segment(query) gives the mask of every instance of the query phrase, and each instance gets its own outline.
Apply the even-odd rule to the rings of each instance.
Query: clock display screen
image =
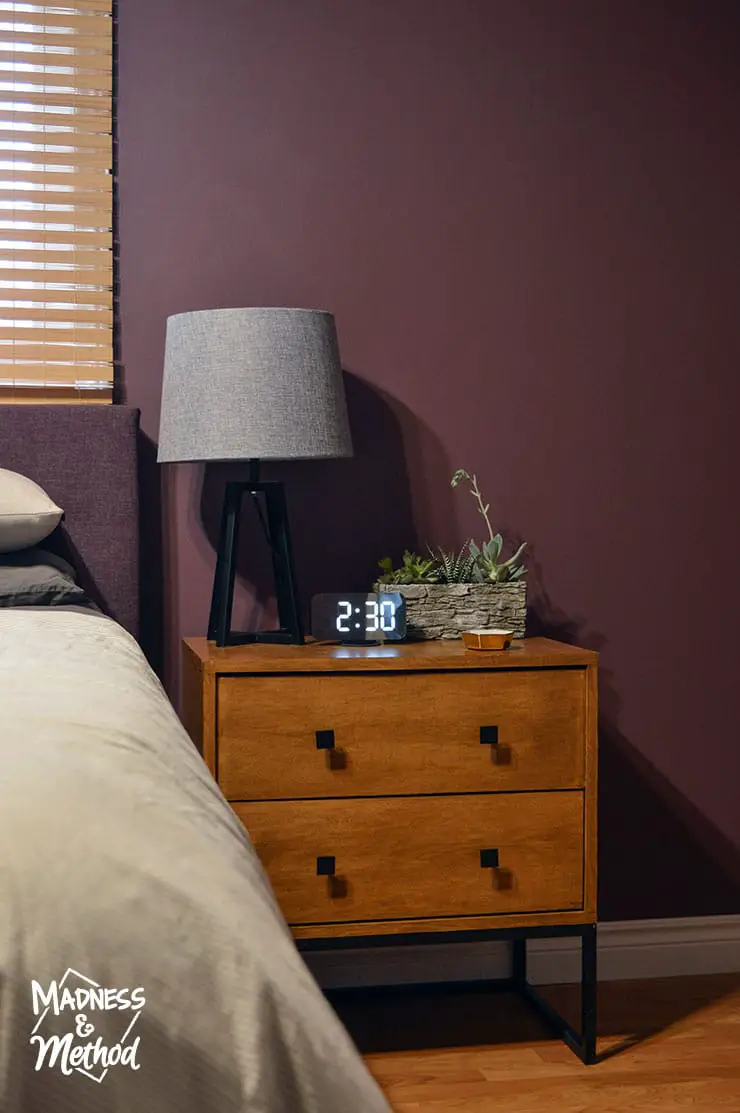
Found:
[[[356,643],[401,640],[406,636],[405,601],[400,593],[389,592],[385,593],[342,593],[317,595],[312,599],[311,616],[311,633],[318,640]]]

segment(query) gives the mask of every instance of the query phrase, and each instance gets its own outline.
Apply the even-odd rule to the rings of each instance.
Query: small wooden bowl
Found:
[[[462,639],[467,649],[488,651],[495,650],[505,650],[509,648],[513,637],[513,631],[498,629],[478,629],[462,633]]]

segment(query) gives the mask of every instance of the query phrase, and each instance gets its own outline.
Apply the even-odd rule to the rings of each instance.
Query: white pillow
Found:
[[[51,534],[62,518],[63,512],[36,483],[24,476],[8,470],[0,469],[0,553],[21,550],[37,544]]]

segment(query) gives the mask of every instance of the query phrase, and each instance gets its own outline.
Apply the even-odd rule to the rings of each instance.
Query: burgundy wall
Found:
[[[176,311],[230,305],[291,305],[330,308],[337,318],[357,450],[354,461],[285,465],[303,591],[366,586],[378,557],[409,542],[460,542],[478,527],[471,499],[447,482],[457,466],[475,470],[499,524],[532,543],[533,627],[602,650],[601,910],[605,918],[740,912],[740,711],[737,640],[740,617],[738,558],[740,190],[739,7],[733,0],[620,0],[352,0],[128,0],[120,5],[120,268],[124,398],[142,409],[144,431],[156,441],[165,318]],[[214,558],[213,533],[223,475],[183,466],[169,473],[162,498],[151,444],[144,462],[148,647],[157,662],[162,616],[167,681],[176,696],[178,638],[204,631]]]

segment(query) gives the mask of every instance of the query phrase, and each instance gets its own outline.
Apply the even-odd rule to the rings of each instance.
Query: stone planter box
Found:
[[[518,581],[514,583],[485,584],[375,585],[375,591],[398,591],[406,600],[407,633],[409,638],[427,640],[460,638],[463,631],[479,628],[504,628],[513,630],[515,637],[525,637],[526,603],[526,582]]]

